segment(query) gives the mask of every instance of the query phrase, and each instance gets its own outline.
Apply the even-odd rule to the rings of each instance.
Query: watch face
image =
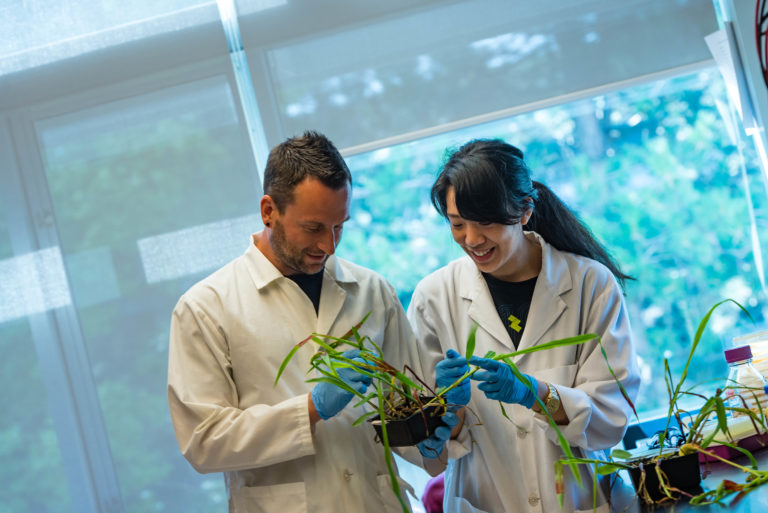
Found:
[[[549,387],[549,394],[546,403],[546,407],[550,414],[554,413],[559,409],[560,403],[559,395],[556,389],[552,385],[548,385]]]

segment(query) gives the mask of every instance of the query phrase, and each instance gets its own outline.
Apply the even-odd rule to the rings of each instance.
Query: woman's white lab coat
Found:
[[[286,369],[279,382],[274,384],[279,366],[294,345],[315,331],[340,336],[372,311],[361,332],[382,343],[386,359],[395,364],[404,359],[400,352],[414,349],[413,334],[392,287],[376,273],[331,256],[325,267],[318,316],[310,300],[293,281],[283,276],[252,243],[245,254],[190,289],[179,301],[172,318],[169,361],[168,390],[171,416],[181,452],[199,472],[226,472],[231,512],[329,513],[374,511],[391,513],[403,511],[390,487],[382,446],[374,441],[374,430],[368,426],[352,426],[353,420],[362,413],[349,406],[338,416],[317,423],[312,434],[308,412],[308,394],[314,385],[306,383],[309,359],[316,349],[314,342],[305,344]]]
[[[563,510],[556,501],[554,464],[562,455],[556,435],[544,417],[520,405],[503,405],[512,422],[502,416],[498,402],[489,400],[474,385],[467,415],[459,438],[450,442],[442,457],[448,459],[445,481],[446,512],[544,512],[593,511],[592,489],[589,469],[582,467],[583,488],[579,488],[566,468],[566,496]],[[600,335],[611,365],[634,401],[639,383],[630,326],[621,290],[609,270],[593,260],[556,250],[533,232],[526,232],[526,237],[542,246],[542,264],[519,349],[578,334],[593,333]],[[577,346],[572,346],[523,355],[512,359],[522,371],[557,387],[570,423],[559,428],[576,453],[594,458],[621,440],[631,413],[604,361],[596,341]],[[450,347],[465,355],[466,338],[473,324],[478,323],[475,354],[481,356],[490,350],[500,354],[515,350],[498,314],[483,277],[469,257],[463,257],[423,279],[415,292],[407,313],[420,341],[422,370],[432,369]],[[425,460],[425,465],[433,473],[439,471],[438,460]],[[603,495],[598,493],[598,507],[606,502]],[[597,509],[606,512],[607,505]]]

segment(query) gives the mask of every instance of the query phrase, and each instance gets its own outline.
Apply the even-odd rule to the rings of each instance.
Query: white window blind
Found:
[[[260,49],[266,53],[267,71],[252,65],[254,83],[267,81],[283,132],[289,136],[310,127],[326,131],[341,147],[350,147],[598,87],[711,59],[702,37],[718,28],[713,7],[709,1],[632,0],[619,2],[600,0],[536,1],[476,0],[459,2],[422,3],[419,8],[350,21],[347,25],[330,27],[324,20],[335,16],[344,21],[346,2],[325,3],[315,16],[302,15],[307,3],[295,2],[265,15],[242,15],[241,26],[246,51],[255,56]],[[300,33],[299,38],[280,35]]]

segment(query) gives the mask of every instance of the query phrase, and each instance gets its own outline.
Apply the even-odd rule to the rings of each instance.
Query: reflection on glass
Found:
[[[188,286],[247,248],[258,201],[253,166],[226,78],[217,77],[41,121],[36,126],[73,301],[88,352],[126,511],[134,513],[162,510],[205,513],[227,507],[222,475],[198,475],[181,455],[171,427],[166,396],[168,325],[173,305]]]
[[[3,511],[26,512],[74,513],[69,493],[67,477],[63,465],[56,431],[51,418],[42,375],[26,315],[45,309],[37,300],[44,301],[40,295],[35,299],[17,295],[25,286],[21,276],[36,276],[42,265],[51,261],[39,255],[27,255],[17,260],[10,256],[11,246],[6,227],[7,213],[0,208],[0,255],[6,258],[0,261],[0,355],[0,402],[3,406],[3,413],[0,417],[0,477],[2,484],[0,507]],[[57,261],[61,270],[60,254]]]
[[[670,2],[666,0],[643,0],[629,3],[592,0],[557,2],[510,2],[506,0],[469,0],[458,2],[446,2],[393,17],[376,18],[344,29],[313,34],[307,26],[307,36],[294,41],[271,45],[267,55],[284,132],[299,133],[308,126],[326,132],[339,147],[350,147],[528,104],[710,59],[702,38],[717,28],[712,2]]]
[[[58,248],[49,248],[45,250],[14,257],[0,261],[0,323],[9,320],[44,312],[56,308],[69,305],[71,301],[61,256]]]

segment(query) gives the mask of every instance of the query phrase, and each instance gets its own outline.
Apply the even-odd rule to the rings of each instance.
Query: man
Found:
[[[316,350],[312,343],[303,345],[274,387],[278,367],[293,346],[313,332],[341,336],[370,312],[361,332],[382,343],[385,359],[400,366],[409,360],[408,352],[416,350],[413,334],[392,286],[377,274],[333,256],[349,216],[351,175],[341,155],[327,137],[310,131],[276,146],[270,153],[265,172],[260,210],[265,229],[254,235],[246,253],[192,287],[180,299],[171,318],[168,389],[171,416],[181,452],[199,473],[226,472],[231,512],[392,512],[403,511],[391,488],[382,446],[374,442],[373,430],[351,424],[358,415],[349,404],[352,394],[326,383],[306,384],[309,358]],[[362,391],[368,384],[352,371],[344,379]]]

